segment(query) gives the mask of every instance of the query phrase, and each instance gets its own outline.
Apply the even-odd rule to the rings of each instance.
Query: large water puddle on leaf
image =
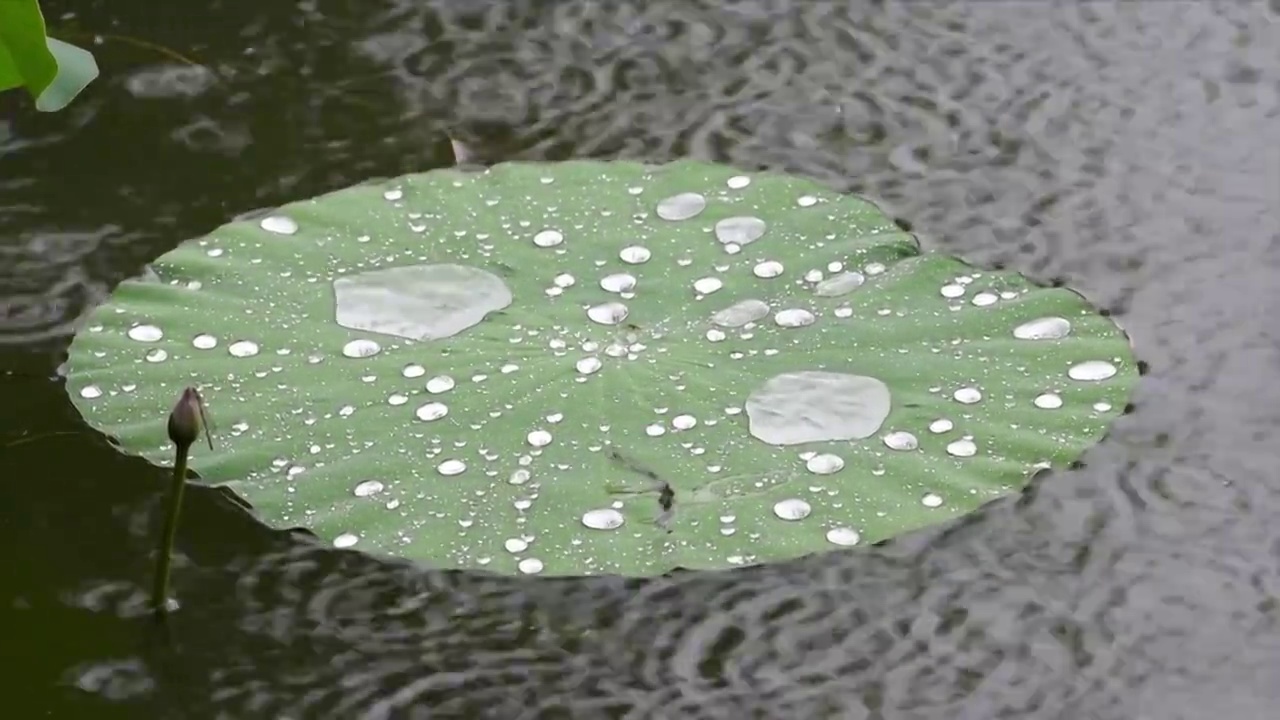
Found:
[[[397,336],[414,340],[432,340],[450,337],[478,324],[490,313],[508,307],[512,301],[512,294],[500,277],[478,268],[452,264],[429,264],[370,271],[337,279],[333,284],[335,294],[336,322],[345,328]]]
[[[858,375],[816,371],[804,371],[776,375],[746,399],[745,409],[749,419],[749,431],[756,438],[773,445],[798,445],[807,443],[862,439],[869,437],[879,430],[891,408],[891,395],[888,387],[878,379]]]

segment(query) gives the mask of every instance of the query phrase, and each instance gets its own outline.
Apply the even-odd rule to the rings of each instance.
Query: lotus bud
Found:
[[[201,433],[204,432],[212,450],[212,441],[207,431],[203,401],[195,387],[186,387],[170,414],[167,428],[169,437],[173,443],[179,447],[189,447],[197,441]]]
[[[450,138],[450,143],[454,158],[454,165],[466,165],[472,163],[474,154],[471,148],[454,138]]]

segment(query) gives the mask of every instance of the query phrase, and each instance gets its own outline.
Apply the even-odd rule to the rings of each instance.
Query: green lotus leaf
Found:
[[[629,162],[578,161],[554,164],[502,164],[484,171],[440,170],[352,188],[285,206],[267,217],[232,222],[159,258],[150,279],[126,281],[88,318],[69,351],[67,392],[90,424],[158,465],[170,462],[164,415],[186,385],[198,385],[218,430],[214,452],[197,446],[191,465],[205,482],[231,485],[273,526],[305,525],[334,545],[415,558],[433,565],[545,574],[655,574],[674,568],[722,568],[865,544],[955,517],[1023,486],[1038,468],[1067,464],[1098,439],[1125,404],[1138,374],[1125,334],[1071,290],[1037,286],[1016,273],[979,270],[951,257],[921,253],[916,241],[869,202],[800,178],[686,161],[655,167]]]
[[[97,66],[90,52],[53,38],[46,37],[44,21],[36,0],[6,0],[0,3],[0,91],[22,87],[36,100],[37,109],[46,112],[58,111],[64,107],[99,74]]]

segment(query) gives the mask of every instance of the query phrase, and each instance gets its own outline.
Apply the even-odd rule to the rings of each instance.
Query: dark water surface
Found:
[[[148,39],[199,59],[209,72],[164,66],[160,53],[113,38],[96,47],[104,76],[63,114],[37,115],[21,97],[0,98],[0,683],[7,718],[714,718],[1268,720],[1280,713],[1280,289],[1280,7],[1252,2],[857,2],[762,0],[323,2],[83,3],[60,21],[66,3],[44,3],[53,25]],[[882,546],[760,569],[641,582],[492,578],[396,565],[264,529],[213,490],[190,492],[174,582],[183,602],[168,648],[142,613],[164,472],[118,453],[80,423],[55,373],[78,316],[155,256],[241,213],[383,176],[447,164],[447,132],[480,143],[489,159],[692,156],[807,173],[883,201],[935,246],[981,263],[1005,263],[1036,278],[1061,278],[1117,314],[1150,367],[1130,413],[1079,470],[1061,473],[960,523]]]

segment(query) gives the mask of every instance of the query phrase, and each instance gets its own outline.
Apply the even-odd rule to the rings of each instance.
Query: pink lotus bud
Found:
[[[167,427],[169,438],[179,447],[189,447],[197,441],[201,433],[204,432],[212,450],[212,441],[208,432],[203,401],[195,387],[186,387],[170,414]]]
[[[471,148],[456,139],[450,138],[451,148],[453,152],[455,165],[463,165],[470,164],[473,160],[474,153]]]

